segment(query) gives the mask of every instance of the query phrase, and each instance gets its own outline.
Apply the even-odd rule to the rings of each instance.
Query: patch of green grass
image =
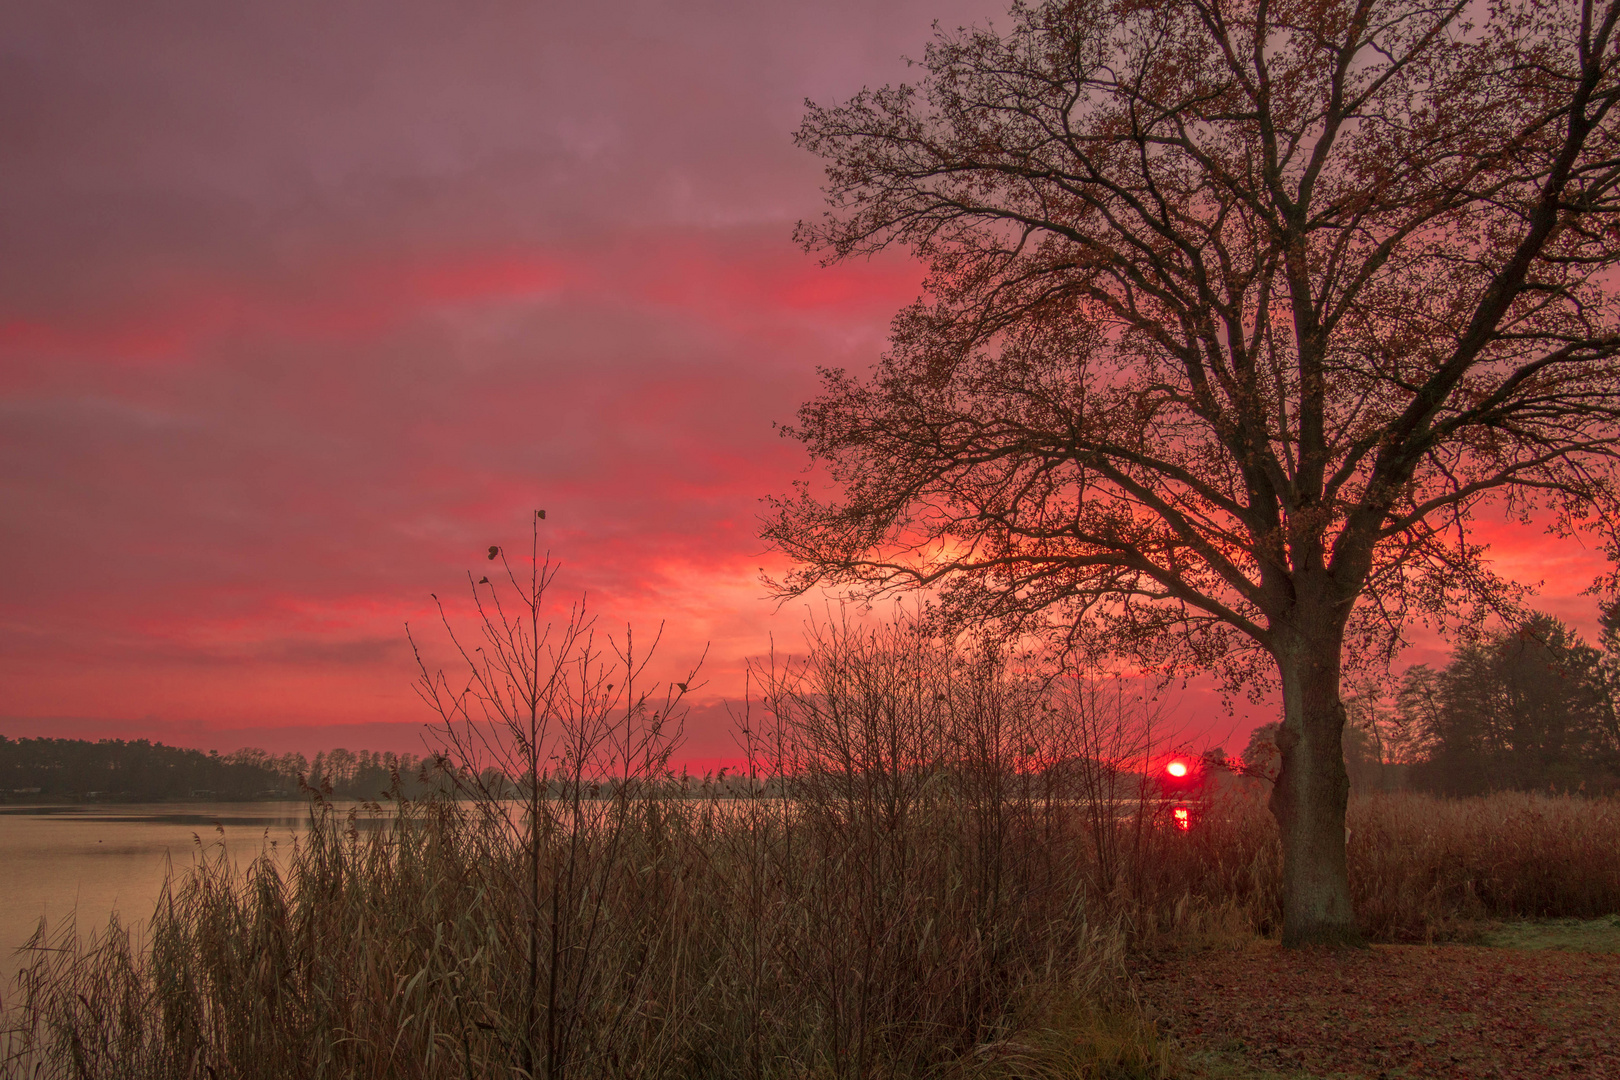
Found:
[[[1528,950],[1556,950],[1586,952],[1620,953],[1620,913],[1601,918],[1586,920],[1570,918],[1534,920],[1506,923],[1492,927],[1481,935],[1480,943],[1492,947]]]

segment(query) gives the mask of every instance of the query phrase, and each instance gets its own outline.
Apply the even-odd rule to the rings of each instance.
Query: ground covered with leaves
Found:
[[[1341,1077],[1393,1078],[1620,1077],[1620,919],[1502,927],[1480,938],[1491,945],[1379,945],[1365,950],[1285,952],[1264,941],[1178,952],[1157,957],[1142,975],[1143,1000],[1162,1033],[1180,1044],[1188,1078]]]

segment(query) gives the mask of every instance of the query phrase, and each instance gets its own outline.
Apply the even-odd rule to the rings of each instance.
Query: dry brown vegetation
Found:
[[[1350,875],[1358,919],[1371,941],[1430,942],[1468,938],[1493,919],[1591,918],[1620,911],[1620,799],[1510,793],[1455,799],[1415,793],[1370,794],[1353,799],[1348,810]],[[1217,805],[1200,827],[1160,854],[1164,862],[1142,870],[1151,883],[1145,913],[1160,926],[1179,895],[1197,911],[1220,912],[1219,924],[1271,936],[1280,917],[1280,853],[1273,823],[1262,799],[1237,795]]]
[[[874,631],[825,628],[802,666],[763,672],[761,701],[741,724],[751,779],[739,789],[630,770],[608,785],[575,769],[501,803],[476,796],[397,804],[385,828],[365,829],[316,800],[317,824],[290,850],[237,869],[215,856],[177,879],[138,941],[116,925],[80,943],[68,931],[39,942],[10,1000],[7,1069],[17,1075],[89,1077],[637,1077],[1166,1076],[1177,1051],[1134,1002],[1134,956],[1193,940],[1272,933],[1280,920],[1280,846],[1257,786],[1229,785],[1191,832],[1176,831],[1136,768],[1155,736],[1150,710],[1118,685],[1024,678],[999,651],[945,646],[906,626]],[[1425,940],[1462,934],[1479,919],[1620,912],[1620,803],[1510,794],[1459,802],[1396,794],[1352,804],[1351,871],[1365,928],[1379,940]]]

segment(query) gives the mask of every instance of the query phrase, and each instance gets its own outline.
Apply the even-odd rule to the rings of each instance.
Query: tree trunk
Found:
[[[1361,945],[1365,942],[1356,926],[1350,901],[1347,869],[1345,819],[1350,784],[1343,759],[1342,736],[1346,715],[1340,695],[1343,625],[1329,617],[1284,638],[1276,656],[1282,681],[1284,716],[1277,739],[1282,765],[1269,805],[1278,824],[1283,847],[1283,917],[1282,940],[1283,947]]]

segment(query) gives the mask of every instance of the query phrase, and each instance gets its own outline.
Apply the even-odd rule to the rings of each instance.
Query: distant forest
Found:
[[[1602,610],[1600,647],[1587,643],[1567,625],[1546,614],[1533,614],[1515,626],[1496,629],[1458,646],[1443,669],[1414,664],[1392,687],[1368,687],[1346,698],[1345,760],[1354,790],[1413,788],[1451,796],[1514,790],[1600,794],[1620,792],[1620,604]],[[1275,769],[1275,723],[1256,730],[1243,759],[1251,771],[1269,774]]]
[[[299,754],[274,756],[253,748],[224,754],[172,747],[144,740],[82,740],[43,738],[10,739],[0,735],[0,801],[17,802],[41,799],[93,799],[111,801],[240,800],[297,798],[306,785],[338,797],[374,799],[390,789],[397,774],[405,795],[420,794],[429,786],[420,777],[431,760],[413,755],[339,749],[317,755],[312,762]]]

